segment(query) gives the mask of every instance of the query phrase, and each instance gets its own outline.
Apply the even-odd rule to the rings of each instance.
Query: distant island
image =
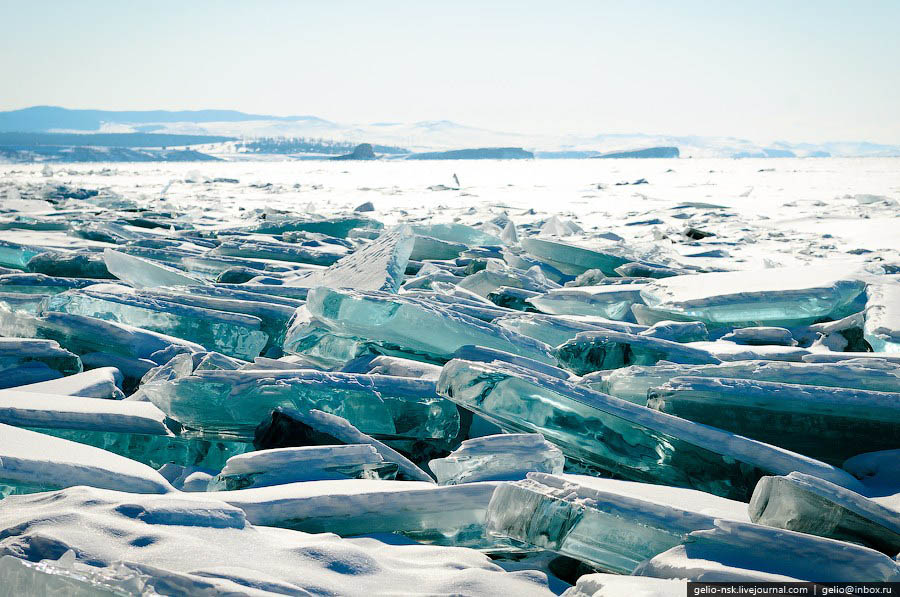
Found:
[[[51,161],[56,162],[111,162],[186,161],[218,161],[219,158],[187,148],[194,145],[213,145],[235,140],[236,138],[221,136],[138,133],[64,133],[0,132],[0,157],[13,162]]]
[[[465,149],[433,152],[415,153],[408,156],[404,159],[411,160],[467,160],[490,159],[532,159],[535,157],[533,153],[517,147],[497,147],[491,148]]]
[[[643,149],[620,151],[593,156],[596,159],[633,159],[637,158],[641,159],[652,158],[678,158],[680,154],[678,147],[652,147]]]

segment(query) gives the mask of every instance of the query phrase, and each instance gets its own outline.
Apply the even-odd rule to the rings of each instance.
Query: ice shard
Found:
[[[165,493],[175,490],[161,475],[148,466],[98,448],[89,446],[0,423],[0,497],[12,493],[25,493],[81,485],[140,493]]]
[[[864,338],[876,352],[900,353],[900,284],[870,284],[867,288],[867,300],[865,313]]]
[[[676,550],[690,554],[701,550],[705,556],[697,567],[734,568],[812,581],[845,581],[860,578],[890,580],[900,577],[897,568],[889,558],[873,550],[847,543],[752,524],[747,521],[746,504],[691,490],[589,477],[533,473],[525,480],[501,485],[492,497],[485,523],[489,531],[518,541],[552,550],[590,563],[602,569],[627,574],[648,574],[648,565],[659,565],[657,558]],[[732,576],[724,576],[719,580],[734,580],[742,577],[738,571]],[[708,580],[713,578],[693,578],[691,574],[681,574],[674,577]]]
[[[457,407],[436,395],[434,382],[409,378],[345,373],[329,373],[311,370],[196,370],[191,374],[167,381],[145,383],[141,389],[149,399],[171,417],[191,429],[238,438],[252,438],[253,431],[276,407],[289,407],[304,411],[315,409],[341,416],[365,433],[414,438],[446,438],[456,436],[459,426]]]
[[[82,363],[78,355],[61,348],[57,341],[46,339],[7,337],[0,337],[0,389],[55,379],[82,372]],[[17,334],[0,323],[0,333],[5,336],[16,336]],[[0,310],[0,322],[13,317],[8,311],[4,313]]]
[[[387,463],[371,445],[350,445],[316,446],[261,450],[235,456],[229,459],[225,466],[210,484],[209,490],[233,490],[309,481],[347,479],[393,479],[398,467],[393,463]]]
[[[577,316],[561,316],[533,313],[527,314],[511,314],[502,316],[494,321],[497,325],[514,332],[531,337],[552,346],[557,346],[569,340],[574,339],[579,332],[587,331],[608,330],[618,331],[636,334],[648,329],[647,326],[611,320],[599,317]]]
[[[709,326],[772,326],[789,327],[814,323],[825,318],[838,319],[858,310],[854,304],[866,287],[858,275],[840,268],[803,267],[733,272],[720,272],[671,277],[654,281],[640,292],[648,309],[662,318],[681,320],[685,318],[704,322]]]
[[[79,373],[73,374],[59,379],[33,383],[13,387],[16,391],[110,399],[118,400],[125,397],[121,389],[123,377],[120,371],[113,367],[102,367]]]
[[[305,412],[296,409],[279,407],[273,411],[270,419],[260,424],[255,431],[254,445],[262,449],[272,446],[284,447],[310,445],[350,444],[369,445],[387,462],[398,465],[398,477],[405,480],[423,481],[433,483],[433,479],[406,457],[382,442],[360,431],[344,418],[315,409]]]
[[[785,476],[763,477],[757,485],[750,502],[749,511],[752,521],[761,524],[861,544],[893,556],[900,552],[900,495],[881,498],[868,498],[855,492],[818,478],[798,473],[792,473]]]
[[[365,535],[376,533],[400,533],[421,542],[445,545],[484,547],[499,544],[485,537],[483,522],[496,483],[484,482],[450,486],[439,486],[424,482],[358,479],[314,481],[228,491],[209,492],[201,496],[223,501],[244,511],[252,524],[300,530],[311,533],[331,532],[342,536]]]
[[[316,265],[328,266],[333,264],[348,254],[348,250],[345,246],[328,243],[297,243],[279,242],[272,240],[242,239],[225,240],[210,253],[214,255],[218,255],[282,261]]]
[[[610,245],[595,249],[590,249],[570,243],[557,240],[550,240],[545,238],[525,237],[520,240],[520,244],[528,253],[567,274],[577,276],[591,269],[601,270],[605,275],[616,276],[615,268],[634,260],[628,256],[628,251],[620,246]]]
[[[312,315],[337,334],[375,343],[437,360],[448,360],[459,347],[470,344],[479,345],[509,352],[547,363],[554,363],[545,344],[459,312],[441,307],[433,302],[409,295],[397,296],[381,293],[338,290],[321,287],[311,290],[308,297],[307,308]],[[291,340],[293,329],[287,333],[286,347]],[[421,330],[429,330],[426,335]]]
[[[624,285],[612,285],[568,287],[551,290],[542,295],[528,299],[530,303],[544,313],[559,315],[584,315],[617,320],[634,321],[630,307],[635,304],[642,304],[641,291],[645,286],[644,284],[626,284]]]
[[[346,238],[351,231],[359,228],[376,229],[383,229],[383,224],[373,219],[357,216],[340,216],[329,218],[282,216],[269,215],[263,220],[244,229],[249,232],[268,234],[282,234],[286,232],[298,231],[322,234],[339,238]]]
[[[546,440],[539,434],[504,434],[475,438],[466,440],[447,457],[431,460],[428,465],[441,485],[450,485],[491,480],[499,481],[523,479],[530,472],[562,473],[565,462],[565,458],[560,450]]]
[[[335,288],[351,288],[363,290],[377,290],[389,292],[397,292],[404,278],[407,263],[415,242],[415,236],[407,226],[402,226],[384,233],[366,246],[339,260],[327,269],[298,275],[286,280],[284,285],[309,288],[324,286]]]
[[[163,265],[145,258],[130,255],[107,248],[104,252],[104,260],[110,272],[118,278],[130,283],[139,288],[176,285],[187,286],[205,284],[200,280],[190,276],[172,267]]]
[[[466,225],[455,223],[442,224],[441,222],[436,224],[425,224],[412,226],[412,231],[416,234],[434,238],[448,242],[457,243],[461,243],[470,246],[500,245],[502,242],[500,238],[496,236]]]
[[[564,343],[555,348],[553,353],[562,365],[579,375],[602,370],[615,369],[630,365],[653,365],[660,361],[665,361],[684,364],[716,364],[721,361],[710,352],[686,345],[654,337],[611,331],[591,331],[578,333],[575,338]]]
[[[48,312],[40,317],[0,312],[0,333],[43,338],[53,340],[85,359],[98,356],[99,364],[117,366],[125,376],[138,379],[154,366],[165,363],[173,356],[180,353],[204,352],[203,347],[193,342],[128,325],[106,321],[91,317],[55,312]]]
[[[639,404],[646,404],[648,391],[654,387],[661,386],[676,377],[713,377],[747,379],[782,383],[851,388],[884,392],[900,392],[900,365],[878,359],[853,359],[834,363],[801,363],[757,360],[730,362],[713,365],[658,364],[654,366],[633,366],[586,375],[581,382],[596,390]]]
[[[758,479],[767,474],[800,471],[825,478],[843,486],[858,488],[861,483],[847,473],[811,458],[714,428],[662,413],[555,378],[500,362],[488,364],[454,360],[445,365],[437,387],[440,394],[496,423],[508,432],[538,432],[561,449],[568,459],[575,459],[629,479],[697,489],[736,499],[748,499]]]
[[[268,340],[268,334],[262,330],[262,320],[252,315],[222,311],[187,305],[167,300],[164,296],[142,295],[120,285],[104,284],[54,295],[48,302],[47,310],[93,317],[113,322],[126,323],[148,330],[184,339],[237,358],[251,360],[260,354]]]
[[[823,461],[838,465],[848,458],[859,453],[900,447],[900,393],[840,388],[738,379],[699,377],[677,377],[648,392],[647,406],[679,417],[713,426],[810,456]]]

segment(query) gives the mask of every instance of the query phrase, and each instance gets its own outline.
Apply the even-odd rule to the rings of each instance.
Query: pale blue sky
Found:
[[[664,1],[427,1],[166,1],[149,2],[0,0],[0,110],[43,104],[102,109],[179,109],[226,108],[273,114],[311,114],[342,122],[451,120],[492,129],[527,132],[634,132],[741,136],[757,140],[813,141],[861,139],[900,144],[900,0]]]

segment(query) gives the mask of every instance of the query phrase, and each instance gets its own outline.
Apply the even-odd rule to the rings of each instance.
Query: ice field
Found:
[[[900,581],[900,158],[821,159],[680,159],[453,161],[231,161],[195,163],[0,165],[0,595],[568,595],[684,595],[686,581]]]

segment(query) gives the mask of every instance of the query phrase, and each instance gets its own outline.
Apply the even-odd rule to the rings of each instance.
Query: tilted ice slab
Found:
[[[346,238],[350,231],[357,228],[382,229],[384,225],[380,222],[369,218],[354,216],[340,216],[331,218],[280,216],[270,214],[263,220],[242,229],[247,231],[266,234],[282,234],[286,232],[299,231],[323,234],[339,238]]]
[[[537,572],[506,573],[481,553],[465,548],[386,544],[373,539],[345,540],[331,534],[312,535],[292,530],[253,526],[242,511],[202,493],[151,496],[78,487],[54,493],[31,496],[13,496],[0,502],[0,555],[10,554],[33,561],[56,557],[71,548],[82,562],[87,562],[107,572],[125,557],[127,569],[140,573],[145,585],[162,594],[306,595],[321,594],[367,597],[385,592],[385,587],[411,587],[424,594],[514,595],[550,597],[546,576]],[[32,594],[43,594],[43,586],[31,587]]]
[[[224,501],[243,510],[251,524],[274,526],[316,533],[331,532],[342,536],[363,535],[378,533],[402,533],[420,541],[440,544],[481,546],[485,544],[483,523],[487,508],[497,483],[485,482],[446,486],[414,481],[356,480],[341,480],[312,481],[229,491],[209,492],[201,496]]]
[[[426,379],[436,381],[440,374],[441,367],[430,363],[403,358],[383,355],[378,356],[370,355],[361,358],[356,362],[348,363],[348,367],[342,368],[344,372],[366,373]]]
[[[298,422],[303,428],[301,437],[296,438],[301,444],[333,443],[370,445],[387,462],[396,464],[399,468],[398,476],[403,479],[435,483],[431,477],[406,457],[382,442],[360,431],[344,418],[315,409],[305,412],[296,409],[279,407],[272,414],[273,425],[280,415],[290,420],[291,431],[297,432]]]
[[[365,432],[412,438],[436,438],[453,437],[458,433],[459,419],[456,407],[435,394],[435,384],[426,380],[390,376],[324,372],[311,370],[197,370],[191,374],[171,380],[144,384],[141,389],[151,401],[175,420],[192,429],[241,437],[252,437],[253,430],[277,407],[289,407],[304,411],[315,409],[341,416]]]
[[[708,365],[660,364],[653,366],[632,366],[585,376],[581,382],[596,390],[639,404],[645,404],[648,392],[651,388],[663,385],[673,378],[682,376],[736,378],[795,384],[804,384],[830,387],[851,388],[886,392],[900,390],[900,365],[877,359],[855,359],[832,363],[802,363],[756,360]]]
[[[733,272],[721,272],[665,278],[649,284],[641,293],[645,303],[652,311],[670,319],[682,320],[686,318],[701,321],[709,325],[744,327],[749,325],[786,327],[809,324],[823,318],[839,318],[849,314],[846,310],[865,288],[865,283],[859,279],[859,275],[840,267],[803,267]]]
[[[403,280],[406,267],[416,238],[408,226],[402,226],[384,233],[371,243],[338,261],[326,269],[286,279],[284,285],[311,288],[318,286],[325,286],[333,288],[353,288],[361,290],[379,290],[389,292],[397,292]]]
[[[747,521],[746,504],[691,490],[582,476],[533,473],[525,480],[501,485],[493,496],[485,521],[489,531],[586,561],[603,569],[626,573],[646,567],[642,562],[685,544],[688,548],[704,534],[712,534],[720,548],[707,550],[708,561],[728,565],[730,552],[744,553],[744,562],[754,561],[753,570],[812,580],[887,580],[900,577],[896,565],[887,557],[873,550],[847,543],[752,524]],[[802,554],[803,562],[787,571],[783,554],[792,554],[790,561]],[[808,574],[815,571],[819,575],[809,578]]]
[[[551,290],[539,296],[527,300],[544,313],[560,315],[581,315],[601,317],[616,320],[634,320],[631,311],[632,304],[642,304],[641,291],[646,285],[642,284],[629,284],[625,285],[611,285],[568,287]]]
[[[855,492],[818,478],[798,473],[792,473],[785,476],[763,477],[757,485],[750,502],[749,513],[755,523],[862,544],[892,556],[900,552],[900,496],[892,496],[885,498],[868,498]]]
[[[97,357],[97,364],[116,366],[126,376],[139,378],[152,367],[166,362],[178,353],[205,352],[201,345],[171,336],[124,324],[106,321],[92,317],[56,312],[48,312],[40,317],[0,312],[0,333],[53,340],[85,359],[93,355]]]
[[[896,353],[900,352],[900,284],[870,284],[867,288],[867,300],[865,314],[864,337],[876,352],[889,352]]]
[[[165,422],[166,414],[148,402],[117,400],[27,392],[16,389],[0,390],[0,423],[22,427],[48,427],[66,429],[78,429],[161,435],[172,435]]]
[[[437,387],[440,394],[496,423],[507,431],[538,432],[562,449],[567,458],[573,458],[615,473],[629,479],[693,488],[728,497],[748,499],[757,480],[765,474],[799,471],[822,477],[846,487],[859,488],[861,484],[848,473],[808,457],[711,427],[655,411],[558,379],[503,363],[483,364],[454,359],[445,366]]]
[[[110,272],[118,278],[130,283],[139,288],[178,285],[203,285],[204,282],[171,267],[144,258],[126,254],[112,249],[105,249],[103,254],[104,260]]]
[[[412,230],[415,234],[426,236],[449,242],[460,243],[470,246],[501,245],[502,243],[501,239],[496,236],[466,225],[455,223],[438,223],[434,224],[429,224],[415,225],[411,226]]]
[[[109,399],[121,399],[125,396],[119,387],[122,382],[122,374],[115,367],[102,367],[75,374],[58,379],[16,386],[12,389],[23,392],[30,392]]]
[[[522,335],[534,338],[551,346],[557,346],[574,338],[579,332],[604,330],[605,329],[636,334],[648,329],[647,326],[605,319],[598,317],[574,316],[560,316],[547,314],[529,313],[513,313],[497,319],[493,322],[504,328]]]
[[[0,489],[4,485],[11,486],[15,493],[82,485],[140,493],[165,493],[175,490],[160,474],[148,466],[101,449],[0,423]]]
[[[310,314],[326,324],[335,333],[395,347],[405,351],[438,359],[449,359],[459,347],[470,344],[483,346],[513,353],[547,363],[554,363],[545,344],[466,315],[449,310],[429,301],[406,295],[396,296],[379,293],[338,290],[321,287],[310,290],[307,305]],[[286,345],[290,341],[291,331],[287,335]]]
[[[13,336],[20,335],[15,328],[4,324],[16,318],[16,316],[7,311],[0,311],[0,333],[9,337],[0,337],[0,389],[59,378],[66,375],[76,374],[82,372],[82,363],[78,356],[61,347],[57,341],[46,339],[37,339],[30,337],[21,338]]]
[[[397,465],[385,462],[383,457],[372,446],[363,444],[314,446],[282,448],[256,451],[231,457],[221,471],[210,484],[210,490],[233,490],[308,481],[363,478],[372,479],[391,479],[398,469]]]
[[[736,379],[701,377],[676,377],[648,392],[647,406],[679,417],[713,426],[794,451],[837,465],[855,454],[892,448],[900,445],[900,393]]]
[[[184,339],[237,358],[251,360],[260,354],[268,340],[268,335],[261,330],[262,320],[255,316],[186,305],[160,298],[138,294],[125,287],[109,284],[103,284],[80,290],[69,291],[53,296],[48,303],[47,310],[87,316],[136,326],[148,330]]]
[[[291,243],[255,238],[246,239],[245,238],[223,240],[210,254],[215,255],[230,256],[257,259],[263,259],[317,265],[330,266],[348,254],[348,249],[341,245],[326,243],[315,243],[315,246],[310,246],[306,243]]]
[[[546,440],[539,434],[504,434],[475,438],[466,440],[447,457],[431,460],[428,465],[441,485],[450,485],[488,480],[515,480],[523,478],[530,472],[562,473],[566,458],[558,448]]]
[[[684,364],[716,364],[721,361],[709,351],[663,339],[637,334],[604,330],[598,331],[579,332],[575,338],[556,347],[552,352],[562,366],[580,375],[601,370],[615,369],[630,365],[652,365],[660,361],[666,361]]]
[[[591,269],[598,269],[608,276],[616,276],[615,268],[630,262],[634,260],[625,248],[614,245],[610,245],[594,250],[566,242],[533,237],[521,238],[520,244],[528,253],[570,275],[579,275]]]

